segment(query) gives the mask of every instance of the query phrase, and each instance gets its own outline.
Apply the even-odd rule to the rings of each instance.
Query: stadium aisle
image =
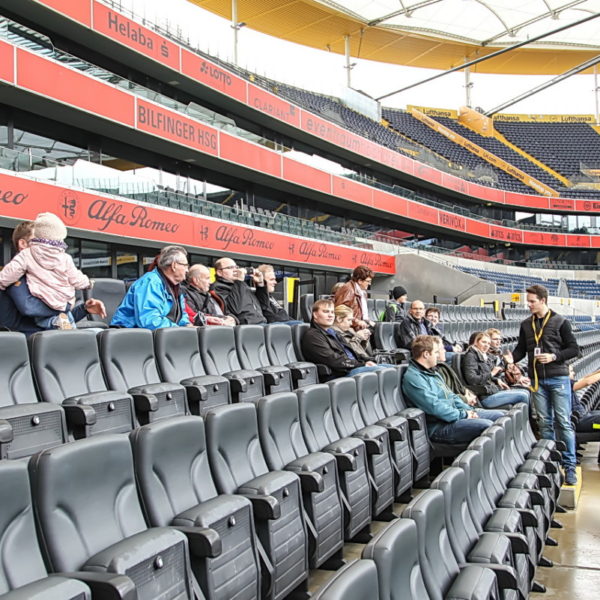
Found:
[[[582,477],[583,484],[577,510],[568,512],[557,516],[564,526],[562,530],[553,529],[551,534],[560,544],[556,547],[546,547],[544,554],[555,563],[554,569],[539,568],[536,579],[547,586],[546,594],[531,593],[530,600],[562,600],[569,598],[576,600],[596,600],[600,593],[600,512],[599,508],[600,498],[600,466],[597,461],[598,453],[598,443],[587,443],[581,463]]]

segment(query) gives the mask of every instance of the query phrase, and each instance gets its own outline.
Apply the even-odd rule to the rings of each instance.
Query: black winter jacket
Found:
[[[212,288],[224,301],[229,313],[236,317],[240,324],[257,324],[266,323],[267,321],[263,314],[259,303],[254,294],[246,283],[238,280],[234,281],[228,281],[218,276],[212,286]]]
[[[491,374],[493,366],[492,361],[488,359],[484,359],[482,354],[471,346],[463,355],[461,363],[462,374],[466,384],[477,396],[482,397],[488,396],[500,391],[500,388]]]
[[[292,319],[282,306],[268,293],[266,285],[260,286],[257,285],[256,290],[256,297],[259,303],[262,312],[268,323],[289,321]]]
[[[413,341],[417,336],[423,334],[420,330],[419,322],[411,315],[409,313],[402,321],[400,325],[397,329],[397,343],[401,348],[410,349]],[[431,324],[427,319],[423,319],[423,323],[427,331],[427,335],[437,335],[433,332]]]

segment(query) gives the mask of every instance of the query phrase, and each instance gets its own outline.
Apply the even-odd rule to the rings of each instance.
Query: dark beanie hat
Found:
[[[404,295],[407,295],[407,290],[402,286],[397,286],[393,288],[392,293],[394,299],[396,299]]]

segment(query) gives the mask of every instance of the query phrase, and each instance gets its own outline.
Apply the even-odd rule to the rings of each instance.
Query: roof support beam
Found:
[[[597,64],[600,63],[600,55],[597,56],[557,76],[552,79],[521,94],[505,102],[490,110],[485,112],[486,116],[490,117],[499,112],[515,104],[520,101],[530,97],[546,89],[555,85],[560,82]]]
[[[378,101],[419,86],[437,79],[454,72],[459,71],[519,48],[586,22],[596,18],[600,17],[600,13],[594,13],[569,24],[564,25],[558,28],[544,33],[529,39],[496,51],[488,55],[472,60],[420,81],[391,92],[381,96],[375,99]]]

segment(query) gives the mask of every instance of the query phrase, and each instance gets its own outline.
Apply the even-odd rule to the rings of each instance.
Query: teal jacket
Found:
[[[448,388],[443,380],[435,370],[426,369],[412,359],[402,379],[402,390],[407,403],[422,410],[426,413],[428,429],[430,434],[445,424],[454,422],[468,417],[468,411],[473,409]]]

